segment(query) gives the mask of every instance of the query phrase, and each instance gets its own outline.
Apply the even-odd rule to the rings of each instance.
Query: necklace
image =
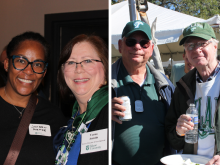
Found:
[[[75,130],[74,132],[73,128],[74,128],[73,124],[75,120],[76,116],[77,117],[79,111],[79,107],[75,115],[75,118],[73,118],[72,126],[72,130],[67,130],[66,134],[64,136],[63,144],[61,146],[57,154],[55,164],[58,165],[63,164],[61,165],[66,165],[68,158],[70,149],[71,149],[73,143],[74,143],[79,132],[79,128],[81,125],[83,120],[86,115],[86,111],[84,114],[76,129]],[[67,143],[67,147],[65,147],[65,143],[64,145],[65,139],[68,144]],[[66,148],[66,150],[64,153],[64,149]]]
[[[78,110],[72,123],[72,131],[67,130],[66,135],[65,137],[67,142],[68,142],[67,150],[69,151],[71,147],[72,143],[76,142],[75,141],[75,137],[78,133],[78,130],[81,125],[84,118],[86,114],[86,111],[84,114],[78,126],[75,131],[75,133],[73,130],[74,126],[73,126],[75,118],[77,117],[78,113],[80,108],[78,108]]]
[[[75,117],[71,117],[73,118],[72,127],[72,131],[67,130],[65,137],[65,138],[68,143],[69,144],[70,144],[75,141],[75,138],[74,138],[76,134],[77,133],[73,131],[73,124],[75,120],[75,119],[77,116],[80,108],[78,108],[77,113],[76,111]],[[69,145],[68,146],[69,148]]]
[[[23,117],[22,116],[22,114],[25,109],[25,108],[21,111],[20,111],[11,103],[17,111],[20,115],[19,118]],[[11,100],[8,96],[6,92],[5,87],[4,88],[4,89],[6,96],[10,101],[11,102]]]

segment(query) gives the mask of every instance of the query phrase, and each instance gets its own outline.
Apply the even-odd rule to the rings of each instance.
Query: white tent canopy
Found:
[[[179,39],[181,39],[184,28],[194,22],[206,22],[211,25],[216,24],[220,24],[220,17],[217,15],[207,20],[202,19],[174,11],[148,2],[148,9],[147,13],[150,24],[154,21],[157,16],[157,20],[155,36],[157,39],[157,44],[159,48],[161,56],[162,61],[167,61],[170,57],[174,60],[182,60],[183,47],[179,45]],[[126,23],[130,21],[128,1],[124,1],[122,2],[111,6],[112,15],[111,16],[111,22],[112,28],[111,26],[112,42],[112,57],[117,57],[121,54],[115,49],[118,49],[118,41],[121,37],[121,34]],[[216,34],[217,38],[220,39],[220,35]],[[140,19],[139,15],[137,19]]]

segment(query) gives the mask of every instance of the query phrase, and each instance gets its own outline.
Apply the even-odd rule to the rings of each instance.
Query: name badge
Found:
[[[109,129],[103,129],[101,130],[93,131],[91,132],[83,133],[81,139],[81,154],[85,154],[95,152],[107,150],[107,141],[108,143],[107,137],[108,133],[107,130]]]
[[[138,112],[143,112],[144,111],[143,106],[143,102],[140,100],[136,100],[135,103],[135,111]]]
[[[40,124],[30,124],[29,127],[29,133],[30,135],[34,135],[49,136],[50,138],[51,134],[50,125]]]

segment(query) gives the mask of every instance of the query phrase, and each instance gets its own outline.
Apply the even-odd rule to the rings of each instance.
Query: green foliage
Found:
[[[214,16],[215,15],[220,13],[220,0],[148,0],[148,2],[150,2],[166,8],[170,9],[183,13],[197,17],[205,19],[207,19]]]
[[[111,5],[113,5],[119,3],[119,1],[117,0],[111,0]]]

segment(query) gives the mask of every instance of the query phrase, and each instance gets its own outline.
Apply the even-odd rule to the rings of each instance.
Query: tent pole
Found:
[[[155,39],[156,25],[157,17],[152,24],[151,28],[152,40],[154,44],[153,52],[152,57],[152,58],[154,62],[155,68],[160,71],[160,72],[165,74],[163,66],[161,59],[160,52],[156,42],[157,42],[156,37]],[[136,0],[136,6],[138,11],[140,15],[141,21],[145,22],[146,23],[150,26],[150,24],[146,11],[147,13],[148,7],[147,0]]]
[[[173,61],[172,54],[173,54],[167,44],[165,44],[170,52],[171,62],[171,67],[173,62],[171,61]]]
[[[135,21],[136,19],[136,13],[135,0],[128,0],[129,9],[130,15],[130,21]]]

